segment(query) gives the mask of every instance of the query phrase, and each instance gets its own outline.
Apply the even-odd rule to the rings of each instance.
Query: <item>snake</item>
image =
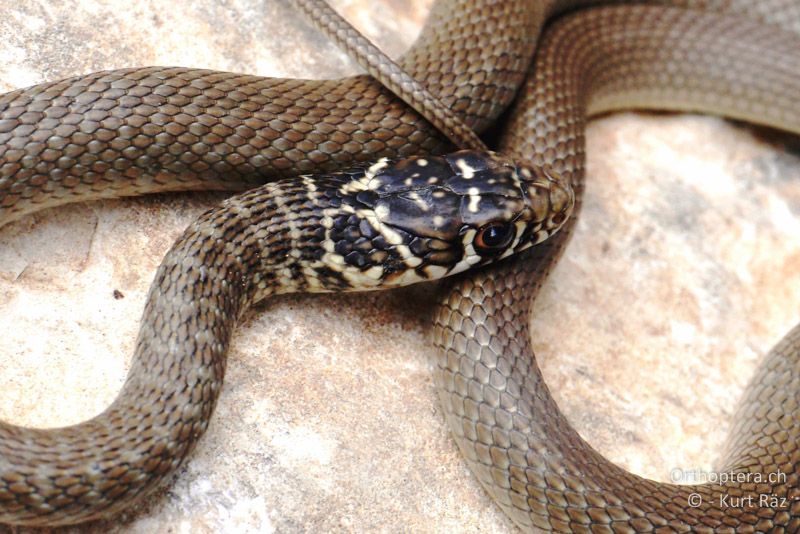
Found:
[[[44,430],[0,424],[0,522],[32,526],[73,524],[114,515],[160,486],[187,458],[207,426],[222,385],[227,347],[238,317],[257,301],[285,291],[322,291],[385,287],[428,279],[491,263],[446,282],[431,334],[436,347],[435,380],[451,432],[476,478],[513,523],[525,531],[588,532],[800,532],[800,352],[800,329],[795,328],[765,357],[747,388],[726,447],[723,470],[743,474],[728,484],[677,485],[654,482],[627,472],[604,459],[574,431],[553,400],[536,364],[528,329],[530,305],[567,244],[580,208],[584,184],[584,129],[587,116],[619,109],[646,108],[712,113],[800,133],[800,115],[793,97],[800,94],[800,6],[788,1],[678,1],[669,6],[630,5],[590,7],[557,19],[539,39],[544,22],[590,1],[438,1],[421,34],[398,64],[477,133],[484,132],[505,114],[495,153],[451,152],[451,142],[421,114],[369,75],[323,81],[270,78],[183,68],[148,67],[102,72],[14,91],[0,97],[0,224],[68,202],[178,190],[249,189],[199,218],[167,253],[148,295],[131,369],[119,397],[98,417],[71,427]],[[757,497],[749,506],[723,507],[720,496]],[[762,493],[778,497],[779,505],[759,505]]]

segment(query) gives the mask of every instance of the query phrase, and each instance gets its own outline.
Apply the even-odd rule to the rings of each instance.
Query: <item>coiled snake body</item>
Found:
[[[442,350],[437,375],[449,421],[462,450],[484,486],[518,525],[563,531],[611,528],[624,531],[724,529],[798,530],[798,363],[791,333],[768,359],[755,378],[731,441],[728,465],[754,472],[786,472],[789,478],[773,487],[682,487],[656,484],[620,471],[595,454],[564,421],[541,380],[527,342],[528,304],[566,239],[564,231],[524,257],[463,279],[449,292],[437,314],[436,343]],[[265,173],[279,176],[298,171],[323,171],[358,158],[441,150],[444,145],[427,125],[364,76],[340,83],[274,80],[176,69],[141,69],[77,79],[7,95],[2,102],[4,146],[0,192],[5,221],[34,208],[79,198],[104,196],[139,193],[165,188],[223,187],[220,171],[240,182],[253,182]],[[218,285],[247,279],[248,267],[224,263],[215,273],[174,251],[211,253],[202,221],[169,256],[150,295],[126,396],[109,409],[107,418],[64,430],[44,432],[0,426],[0,504],[4,521],[33,524],[74,522],[111,513],[124,504],[114,498],[140,496],[179,463],[204,427],[221,384],[224,347],[239,309],[260,295],[248,290],[234,303],[220,301],[218,317],[206,317],[197,305],[221,297]],[[735,19],[673,10],[629,7],[596,11],[561,23],[542,43],[536,74],[529,82],[499,146],[506,155],[544,165],[570,180],[581,194],[583,113],[640,105],[716,112],[797,131],[800,122],[792,96],[800,93],[797,38],[788,33]],[[475,2],[452,6],[438,3],[417,45],[406,57],[404,66],[478,129],[484,129],[509,101],[531,55],[537,28],[546,15],[565,6],[507,2],[501,11]],[[724,492],[742,495],[765,491],[791,498],[787,508],[717,509],[715,495]],[[243,140],[255,150],[243,159],[222,159],[226,145]],[[188,360],[164,359],[176,337],[190,344]],[[403,140],[369,155],[370,136]],[[174,373],[200,388],[164,387],[163,377]],[[178,140],[187,131],[205,146],[189,154]],[[187,124],[166,119],[171,106],[182,107]],[[694,491],[705,496],[702,507],[686,508],[687,496]],[[263,240],[261,227],[246,228],[239,218],[234,226]],[[782,415],[765,423],[761,415],[774,407]],[[238,214],[251,215],[246,195]],[[219,108],[236,109],[229,114],[201,113]],[[213,328],[197,331],[197,321],[207,321]],[[457,81],[438,73],[462,73]],[[320,116],[341,118],[334,126]],[[793,24],[783,12],[777,22]],[[193,358],[209,367],[189,366]],[[210,215],[205,219],[224,219],[230,215]],[[124,436],[136,436],[134,448]],[[92,454],[102,459],[86,465]],[[274,122],[257,113],[273,114]],[[299,159],[289,171],[289,159]]]

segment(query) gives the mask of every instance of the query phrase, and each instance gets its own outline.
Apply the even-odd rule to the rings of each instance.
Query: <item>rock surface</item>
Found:
[[[577,235],[536,306],[533,329],[541,367],[558,402],[585,438],[611,459],[640,474],[667,482],[679,469],[710,468],[740,394],[758,358],[797,320],[800,215],[800,145],[790,138],[708,117],[619,114],[594,121],[589,129],[589,188]],[[513,530],[468,471],[446,429],[432,383],[427,336],[432,299],[426,287],[377,294],[280,298],[250,312],[235,335],[224,389],[210,428],[190,460],[167,489],[114,521],[90,525],[87,532],[238,532],[375,531],[504,532]],[[76,205],[36,214],[0,229],[0,322],[3,339],[0,361],[0,419],[18,424],[50,427],[80,422],[100,412],[113,399],[124,380],[147,287],[166,249],[191,220],[223,197],[218,194],[184,194]],[[202,0],[164,8],[162,2],[5,2],[0,27],[0,91],[97,70],[149,64],[192,66],[288,77],[333,77],[358,71],[284,2]],[[373,2],[339,0],[333,3],[394,56],[409,45],[424,18],[429,0]]]

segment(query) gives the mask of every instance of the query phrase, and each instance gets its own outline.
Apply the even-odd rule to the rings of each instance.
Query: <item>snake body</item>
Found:
[[[653,483],[625,472],[598,456],[570,427],[548,393],[530,348],[527,327],[530,302],[566,243],[571,222],[554,237],[497,267],[461,278],[448,290],[437,311],[433,338],[440,351],[436,379],[451,428],[462,451],[482,484],[515,523],[524,528],[563,531],[799,531],[800,523],[798,433],[800,429],[798,331],[793,331],[771,352],[752,381],[728,446],[727,467],[754,473],[786,473],[775,483],[685,487]],[[369,159],[441,152],[447,144],[425,121],[370,78],[361,76],[339,81],[280,80],[185,69],[146,68],[100,73],[13,92],[0,98],[0,221],[7,222],[37,209],[79,200],[177,189],[237,188],[302,172],[324,172]],[[165,259],[150,292],[125,393],[99,418],[66,429],[38,430],[0,425],[0,520],[20,524],[65,524],[110,515],[152,489],[185,458],[207,424],[224,374],[224,349],[239,313],[254,300],[295,284],[297,273],[275,282],[275,268],[260,269],[262,251],[279,247],[280,224],[269,216],[272,204],[308,198],[308,178],[297,182],[277,182],[238,197],[193,225]],[[515,161],[526,161],[570,182],[580,203],[583,165],[583,130],[586,114],[633,106],[708,111],[800,132],[800,117],[792,97],[800,93],[800,41],[792,32],[800,20],[800,8],[778,1],[757,3],[758,24],[735,17],[649,7],[603,8],[564,19],[540,43],[535,71],[523,87],[498,147]],[[579,2],[505,2],[500,7],[478,1],[436,4],[421,37],[400,65],[478,131],[485,129],[510,102],[532,56],[542,22],[549,16]],[[788,498],[787,506],[722,509],[717,498],[722,492],[742,496],[765,493]],[[364,180],[347,183],[336,177],[322,191],[368,194],[377,169]],[[752,12],[753,2],[718,2],[709,7]],[[332,286],[350,288],[355,281],[326,272]],[[687,507],[689,492],[704,496],[701,507]],[[301,220],[324,218],[318,206]],[[545,205],[563,205],[561,196]]]

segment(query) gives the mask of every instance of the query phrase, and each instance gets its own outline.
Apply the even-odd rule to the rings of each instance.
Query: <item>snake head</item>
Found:
[[[362,261],[362,268],[371,269],[373,278],[379,278],[382,286],[401,285],[446,276],[505,257],[542,241],[555,232],[567,219],[574,203],[572,192],[554,173],[515,165],[510,159],[494,153],[466,150],[443,156],[410,157],[396,162],[382,160],[369,168],[362,178],[342,188],[345,204],[362,217],[359,232],[377,249],[369,252],[370,262]]]

